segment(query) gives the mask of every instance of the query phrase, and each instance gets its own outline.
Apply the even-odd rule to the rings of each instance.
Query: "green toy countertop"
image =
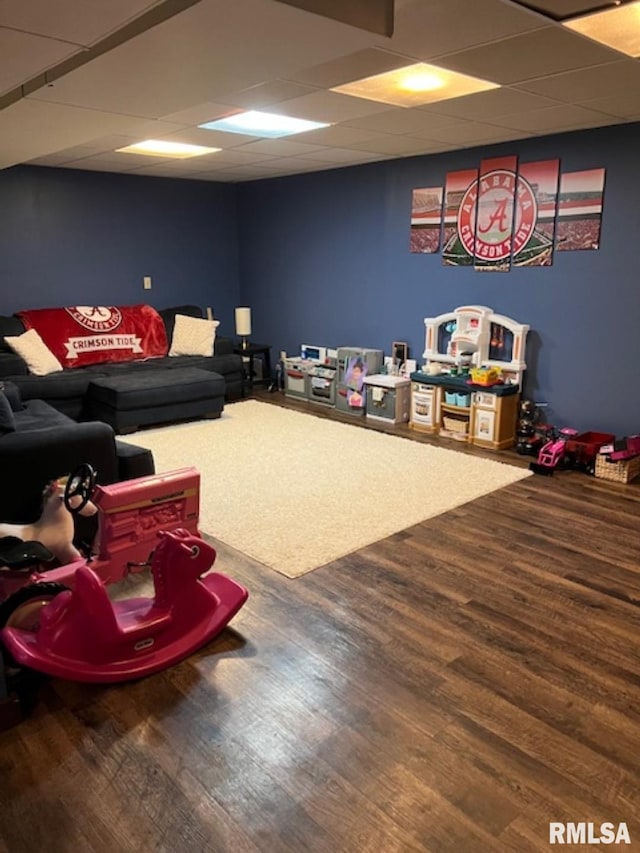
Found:
[[[431,375],[418,370],[409,374],[412,381],[435,386],[444,386],[447,388],[462,392],[480,391],[484,393],[490,393],[499,396],[510,396],[518,393],[520,389],[517,384],[498,384],[487,386],[471,383],[468,377],[453,376],[447,375]]]

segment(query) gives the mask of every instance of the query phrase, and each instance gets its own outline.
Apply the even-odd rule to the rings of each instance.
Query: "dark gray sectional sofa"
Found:
[[[50,480],[70,473],[83,462],[91,464],[97,472],[99,482],[106,485],[128,478],[127,473],[119,468],[118,452],[120,448],[123,458],[129,449],[116,440],[114,431],[107,423],[97,422],[77,423],[42,400],[21,401],[16,385],[0,382],[0,465],[3,487],[0,491],[0,522],[22,522],[35,520],[39,514],[42,490]],[[133,474],[153,473],[152,458],[144,460],[146,466]]]
[[[127,362],[102,363],[84,367],[67,369],[44,376],[31,375],[25,362],[8,347],[4,340],[5,336],[21,335],[25,329],[19,317],[15,316],[0,317],[0,381],[7,380],[13,382],[19,389],[23,402],[37,399],[45,401],[77,422],[90,417],[85,403],[89,382],[98,377],[129,375],[146,371],[192,367],[218,373],[225,380],[225,397],[227,401],[241,398],[243,389],[243,364],[241,356],[233,353],[233,340],[216,335],[213,356],[172,356]],[[169,344],[172,338],[175,316],[179,314],[201,318],[204,314],[198,306],[184,305],[158,310],[164,322]]]
[[[160,370],[174,372],[177,368],[194,367],[215,374],[217,384],[223,381],[226,400],[241,398],[243,388],[243,364],[241,356],[233,353],[233,341],[216,335],[214,355],[210,357],[196,356],[163,357],[140,361],[98,364],[40,376],[30,374],[24,361],[5,344],[4,336],[20,335],[26,330],[17,316],[0,317],[0,466],[3,487],[0,491],[0,522],[21,522],[34,520],[39,515],[41,491],[49,480],[69,473],[82,463],[87,462],[97,470],[98,482],[105,484],[154,473],[153,456],[147,451],[117,439],[112,426],[88,415],[87,394],[90,382],[98,377],[139,376],[156,371],[156,381]],[[186,305],[160,310],[170,344],[176,314],[201,317],[203,312],[196,306]],[[177,403],[176,416],[183,414]],[[182,370],[177,376],[190,372]]]

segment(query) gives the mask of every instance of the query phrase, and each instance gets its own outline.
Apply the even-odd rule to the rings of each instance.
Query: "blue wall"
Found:
[[[10,314],[20,309],[75,304],[131,304],[147,302],[158,308],[187,303],[212,307],[221,322],[220,333],[233,335],[233,308],[238,302],[238,277],[236,189],[233,185],[36,167],[18,167],[0,172],[0,314]],[[152,277],[152,291],[143,290],[143,277]]]
[[[424,317],[437,315],[464,304],[482,304],[530,326],[527,351],[528,370],[525,392],[539,402],[548,402],[547,417],[551,423],[623,435],[640,432],[640,407],[637,374],[640,357],[640,294],[635,247],[640,237],[640,216],[637,189],[640,185],[640,124],[521,141],[501,145],[239,185],[241,298],[253,308],[254,337],[270,342],[276,351],[298,352],[300,343],[334,346],[349,345],[383,348],[388,355],[392,340],[408,341],[412,356],[420,361],[424,346]],[[515,154],[524,162],[560,157],[562,172],[601,167],[607,168],[600,250],[556,253],[551,268],[517,268],[507,273],[477,273],[468,268],[443,268],[441,255],[410,254],[408,247],[412,188],[443,185],[448,171],[476,167],[482,157]]]
[[[329,346],[358,345],[389,350],[392,340],[405,340],[419,361],[424,347],[424,319],[467,303],[483,304],[530,325],[526,393],[549,404],[548,417],[553,424],[625,434],[640,432],[637,371],[640,354],[640,296],[635,247],[639,237],[640,123],[448,153],[237,185],[29,167],[0,171],[0,314],[25,308],[70,304],[128,304],[147,301],[159,308],[187,302],[213,306],[223,334],[233,335],[233,306],[243,303],[253,307],[253,339],[270,342],[274,351],[298,352],[301,342]],[[482,157],[515,153],[523,162],[560,157],[562,171],[607,168],[600,251],[556,253],[552,268],[517,268],[506,274],[475,273],[471,268],[443,268],[440,255],[411,254],[408,249],[411,194],[413,187],[443,185],[448,171],[476,167]],[[152,275],[153,290],[142,291],[142,276]]]

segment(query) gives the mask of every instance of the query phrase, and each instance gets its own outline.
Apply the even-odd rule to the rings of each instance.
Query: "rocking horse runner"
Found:
[[[197,526],[199,499],[199,474],[191,468],[94,489],[95,477],[89,466],[81,466],[67,482],[61,504],[58,485],[48,493],[42,518],[33,526],[3,528],[21,557],[12,564],[0,546],[0,598],[8,596],[0,606],[0,639],[18,664],[52,675],[79,681],[110,682],[139,678],[179,661],[216,636],[242,607],[248,596],[247,589],[221,573],[209,572],[216,558],[215,549],[199,537]],[[67,513],[97,513],[99,522],[95,553],[84,559],[69,539],[64,544],[59,533],[63,529],[69,532],[68,520],[58,515],[62,504]],[[110,602],[104,585],[151,566],[156,596]],[[24,542],[18,534],[42,536],[50,543],[46,547],[39,541]],[[52,536],[45,518],[56,527],[57,534]]]

